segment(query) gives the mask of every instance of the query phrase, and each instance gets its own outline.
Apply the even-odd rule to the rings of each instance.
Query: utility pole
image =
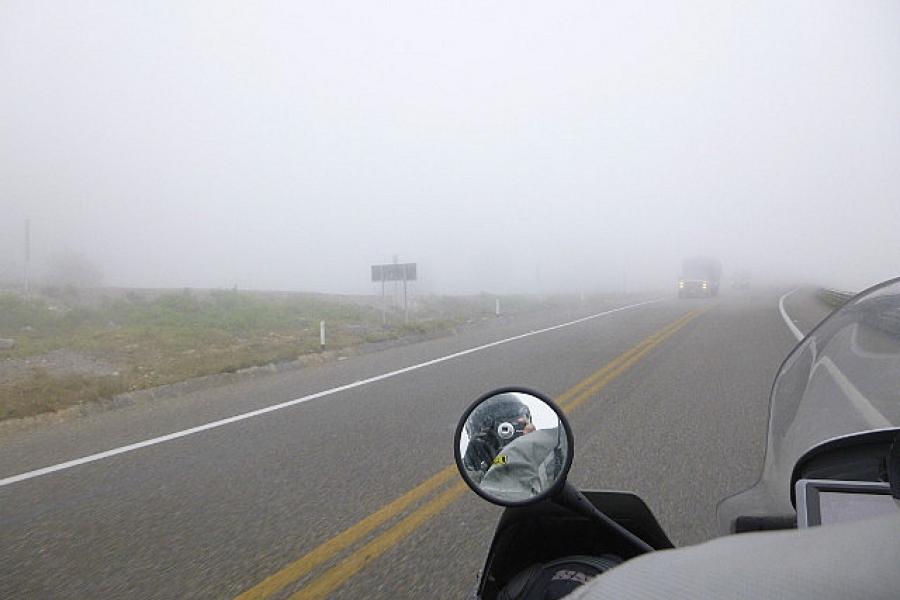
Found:
[[[25,255],[24,278],[24,288],[27,295],[30,291],[30,255],[31,251],[30,234],[30,219],[26,219],[25,224]]]

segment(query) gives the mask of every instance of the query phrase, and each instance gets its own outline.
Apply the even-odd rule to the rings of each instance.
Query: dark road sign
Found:
[[[417,279],[416,263],[402,263],[398,264],[391,264],[375,265],[371,266],[372,282],[387,281],[413,281]]]

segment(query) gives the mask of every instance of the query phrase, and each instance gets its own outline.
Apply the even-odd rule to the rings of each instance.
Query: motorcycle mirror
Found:
[[[563,487],[573,459],[573,438],[570,424],[559,407],[549,398],[538,392],[522,388],[502,388],[483,395],[466,409],[457,426],[454,439],[454,452],[457,466],[464,480],[478,495],[493,503],[504,506],[520,506],[536,503],[555,494]]]

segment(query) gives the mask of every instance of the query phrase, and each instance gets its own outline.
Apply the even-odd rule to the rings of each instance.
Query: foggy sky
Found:
[[[22,279],[24,219],[32,219],[32,266],[37,277],[61,256],[79,255],[99,266],[108,285],[156,287],[229,287],[370,293],[369,265],[398,258],[420,264],[420,290],[445,293],[585,291],[670,285],[684,256],[706,254],[721,258],[726,270],[751,269],[755,278],[818,283],[854,289],[900,273],[900,2],[700,2],[692,3],[532,2],[57,2],[5,1],[0,14],[0,282]]]

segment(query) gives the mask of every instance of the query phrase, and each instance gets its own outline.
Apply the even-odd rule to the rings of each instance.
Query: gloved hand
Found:
[[[467,468],[476,471],[486,472],[491,466],[493,460],[499,450],[499,445],[494,437],[486,433],[478,433],[469,442],[464,459],[464,463]]]

